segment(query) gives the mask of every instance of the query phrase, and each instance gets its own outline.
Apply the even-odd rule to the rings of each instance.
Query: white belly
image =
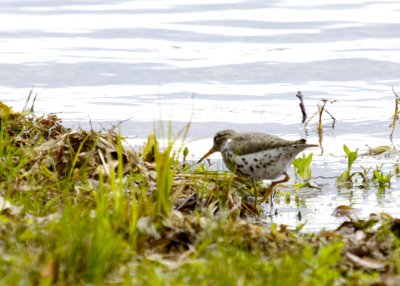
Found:
[[[267,150],[256,153],[238,156],[228,152],[223,155],[224,162],[229,169],[237,174],[248,178],[253,181],[256,181],[266,179],[273,180],[282,175],[287,169],[298,153],[299,152],[289,152],[280,148]]]

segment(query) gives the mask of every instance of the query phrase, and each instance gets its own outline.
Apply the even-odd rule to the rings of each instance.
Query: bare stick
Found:
[[[302,113],[303,118],[302,119],[302,123],[305,123],[307,116],[307,115],[303,99],[303,96],[301,92],[299,90],[298,93],[297,92],[296,97],[298,97],[300,101],[299,105]]]
[[[324,111],[331,117],[333,121],[332,128],[334,128],[336,121],[335,117],[329,112],[325,109],[327,108],[325,107],[327,102],[333,103],[337,101],[335,100],[331,100],[324,98],[322,100],[321,98],[318,104],[317,103],[318,110],[305,122],[305,126],[303,127],[307,127],[307,126],[314,117],[318,114],[319,114],[319,121],[318,128],[321,128],[322,126],[322,115]]]
[[[34,107],[37,97],[38,93],[36,93],[32,101],[32,104],[30,110],[31,113],[34,113]]]
[[[395,101],[395,110],[394,112],[392,124],[390,126],[392,129],[390,136],[390,140],[392,140],[394,131],[396,127],[398,118],[399,110],[399,102],[400,98],[399,98],[392,85],[392,90],[395,96],[396,96]]]
[[[323,127],[322,118],[322,117],[326,103],[327,103],[327,99],[322,99],[320,102],[322,101],[322,105],[320,105],[318,104],[319,119],[318,124],[318,130],[322,132]]]
[[[33,89],[31,89],[28,95],[27,99],[23,108],[23,112],[27,112],[32,113],[34,112],[34,108],[35,102],[37,98],[38,93],[35,93],[34,97],[33,94]],[[29,102],[30,104],[31,98],[33,96],[32,102],[30,107],[28,107]]]
[[[24,112],[28,110],[28,104],[33,93],[33,89],[31,89],[29,93],[26,102],[25,100],[25,104],[22,111]]]
[[[324,111],[331,117],[333,121],[332,128],[334,128],[336,121],[336,120],[332,115],[331,113],[327,111],[325,107],[327,102],[333,103],[337,101],[336,100],[322,99],[321,99],[319,104],[318,105],[319,119],[319,123],[318,128],[322,128],[322,115]],[[321,101],[323,103],[320,105]]]
[[[330,112],[325,109],[325,111],[332,119],[333,120],[332,127],[333,129],[335,126],[336,120],[334,116],[333,118],[333,116]]]
[[[308,127],[307,126],[310,122],[315,116],[316,115],[317,115],[319,111],[317,111],[306,121],[308,122],[305,122],[304,128]]]

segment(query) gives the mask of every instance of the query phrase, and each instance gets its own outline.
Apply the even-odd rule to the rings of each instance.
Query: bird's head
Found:
[[[217,132],[213,139],[213,145],[211,149],[197,162],[199,163],[209,156],[210,155],[215,152],[221,152],[222,148],[226,142],[228,140],[233,137],[236,133],[234,130],[226,129],[228,130],[224,130]]]

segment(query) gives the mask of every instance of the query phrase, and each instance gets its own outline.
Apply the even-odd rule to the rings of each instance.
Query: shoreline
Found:
[[[243,282],[255,285],[263,281],[270,284],[313,283],[318,285],[350,283],[382,283],[393,286],[399,277],[398,258],[399,221],[384,213],[372,215],[368,220],[347,220],[335,230],[322,230],[318,232],[301,232],[302,226],[292,230],[283,225],[257,223],[257,215],[248,210],[246,200],[251,194],[248,184],[227,173],[208,170],[202,165],[195,166],[176,158],[184,150],[183,146],[174,152],[171,144],[162,150],[156,138],[150,135],[140,153],[125,149],[120,136],[112,130],[101,132],[66,129],[55,115],[37,117],[29,112],[16,113],[3,104],[1,110],[1,145],[0,176],[1,196],[12,205],[3,204],[0,214],[1,250],[10,259],[2,261],[0,283],[18,283],[24,280],[33,284],[98,283],[102,284],[115,283],[126,285],[141,284],[152,284],[149,280],[159,277],[166,283],[190,284],[203,283],[219,284]]]

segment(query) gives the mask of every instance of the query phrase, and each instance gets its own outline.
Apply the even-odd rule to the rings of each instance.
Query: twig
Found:
[[[26,101],[22,111],[24,112],[28,112],[33,113],[34,111],[34,105],[38,94],[36,92],[32,100],[31,106],[29,108],[28,105],[31,100],[32,95],[33,97],[33,89],[31,89],[29,93]]]
[[[335,127],[336,120],[334,116],[333,118],[333,116],[330,112],[325,109],[325,111],[330,117],[331,115],[332,120],[333,120],[332,124],[332,128],[336,128]]]
[[[31,113],[34,113],[34,107],[37,97],[38,93],[36,93],[32,101],[32,104],[30,110]]]
[[[395,110],[394,112],[392,124],[390,126],[392,129],[390,136],[390,140],[392,140],[393,136],[393,134],[395,130],[397,123],[399,111],[399,104],[400,98],[399,98],[392,85],[392,90],[395,96],[396,96],[395,101]]]
[[[325,107],[328,102],[333,103],[337,101],[335,100],[328,100],[330,99],[323,98],[322,100],[321,98],[317,105],[318,109],[305,123],[304,125],[304,129],[306,130],[307,126],[314,117],[318,114],[318,124],[317,128],[319,140],[319,144],[321,148],[321,156],[324,152],[324,150],[322,142],[323,140],[323,125],[322,118],[324,111],[331,117],[333,121],[332,128],[336,127],[335,126],[336,120],[331,113],[327,111]]]
[[[25,104],[22,110],[23,112],[27,111],[28,107],[28,104],[33,93],[33,89],[31,89],[25,102]]]
[[[296,97],[298,97],[300,101],[299,105],[302,113],[303,118],[302,119],[302,123],[305,123],[307,116],[307,115],[303,99],[303,96],[301,92],[299,90],[298,93],[297,92]]]
[[[318,104],[319,114],[319,120],[318,129],[322,129],[323,126],[322,121],[322,116],[324,111],[331,117],[333,121],[332,128],[334,128],[336,120],[326,109],[325,107],[327,102],[333,103],[337,101],[336,100],[322,99],[321,98],[320,103],[322,100],[322,105]]]
[[[316,114],[317,116],[318,112],[317,110],[307,121],[306,123],[305,121],[304,128],[306,128],[307,126],[310,122],[315,116]]]
[[[305,122],[304,127],[305,129],[307,126],[316,115],[319,114],[319,119],[318,126],[319,130],[322,126],[322,116],[324,111],[331,117],[333,121],[332,128],[336,127],[335,126],[336,121],[335,117],[333,117],[331,113],[326,110],[325,106],[327,102],[333,103],[337,101],[335,100],[331,100],[323,98],[322,100],[321,98],[317,106],[318,108],[318,110]],[[322,105],[321,103],[322,101]]]

